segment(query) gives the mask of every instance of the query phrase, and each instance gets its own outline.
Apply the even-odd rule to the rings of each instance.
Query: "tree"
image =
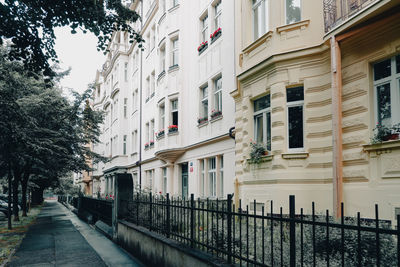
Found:
[[[5,0],[0,2],[0,46],[5,38],[12,42],[10,53],[8,55],[11,60],[23,60],[24,64],[28,69],[36,72],[44,71],[44,75],[48,75],[52,76],[55,74],[50,67],[49,60],[57,61],[57,56],[54,48],[55,38],[54,27],[70,26],[72,33],[76,33],[77,28],[81,30],[85,33],[89,31],[95,34],[98,38],[98,50],[105,51],[114,31],[124,31],[129,33],[130,42],[137,41],[140,47],[143,40],[140,35],[131,27],[132,23],[139,19],[139,15],[134,11],[130,9],[118,0],[19,0]]]
[[[100,131],[99,125],[103,119],[103,114],[91,109],[87,102],[95,85],[91,85],[82,95],[75,93],[74,100],[70,101],[62,95],[61,89],[56,84],[49,88],[43,75],[25,71],[21,63],[7,60],[2,54],[6,53],[3,48],[0,52],[0,164],[7,167],[7,174],[12,182],[14,220],[18,220],[18,196],[19,184],[22,189],[22,209],[26,216],[26,197],[29,181],[33,184],[32,191],[36,201],[42,202],[43,196],[43,190],[57,183],[58,178],[70,172],[76,172],[84,170],[91,171],[91,167],[87,163],[88,158],[94,162],[105,159],[101,156],[91,151],[86,144],[99,142],[98,138]]]

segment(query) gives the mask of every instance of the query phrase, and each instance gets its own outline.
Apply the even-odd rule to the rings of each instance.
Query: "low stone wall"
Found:
[[[134,256],[140,260],[145,264],[149,266],[167,266],[176,267],[199,266],[229,266],[217,258],[203,252],[186,247],[175,241],[159,235],[144,228],[122,220],[118,221],[118,244],[128,251]]]

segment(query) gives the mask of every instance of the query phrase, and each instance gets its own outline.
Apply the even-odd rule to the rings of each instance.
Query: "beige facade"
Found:
[[[275,213],[281,205],[287,213],[289,195],[296,195],[296,205],[307,213],[311,212],[311,202],[315,201],[318,212],[328,209],[333,212],[335,204],[335,194],[345,204],[344,212],[346,216],[356,215],[357,210],[364,217],[374,218],[374,204],[379,204],[381,218],[391,220],[395,218],[396,208],[400,208],[400,141],[391,141],[370,145],[378,118],[377,95],[378,85],[373,79],[375,63],[391,58],[392,68],[396,68],[396,55],[400,55],[400,37],[398,1],[355,1],[344,10],[338,10],[349,1],[305,1],[292,1],[300,5],[300,14],[293,23],[288,24],[286,3],[290,1],[236,1],[236,57],[237,89],[231,92],[236,104],[236,177],[238,181],[238,195],[246,204],[254,199],[269,208],[270,200],[274,201]],[[260,164],[250,163],[250,142],[256,139],[263,132],[264,142],[272,141],[269,153]],[[391,124],[399,123],[398,117],[400,93],[400,82],[394,69],[391,77],[392,81]],[[265,15],[266,26],[261,37],[253,29],[259,26],[254,21],[254,12],[260,2],[266,6]],[[332,37],[339,39],[339,55],[335,57],[330,45]],[[258,112],[258,103],[263,96],[270,100],[268,107]],[[264,130],[259,131],[259,113],[264,113]],[[294,91],[303,93],[303,98],[291,99]],[[341,88],[341,98],[335,99],[335,94]],[[338,150],[333,150],[333,141],[338,142]],[[329,13],[329,7],[336,7],[336,13]],[[341,121],[341,128],[333,126],[337,120]],[[339,76],[338,84],[331,81]],[[337,181],[337,190],[332,186]],[[325,9],[325,21],[322,15]]]

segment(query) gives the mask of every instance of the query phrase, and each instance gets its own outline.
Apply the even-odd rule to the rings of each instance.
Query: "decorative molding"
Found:
[[[321,100],[323,101],[309,102],[306,106],[307,108],[311,108],[322,107],[326,106],[331,105],[332,101],[332,100],[330,97],[329,99]]]
[[[272,38],[273,32],[274,31],[270,31],[266,33],[251,44],[245,48],[244,48],[242,52],[247,55],[258,47],[267,42]]]
[[[283,33],[281,32],[286,32],[298,29],[304,30],[310,23],[310,20],[304,20],[302,21],[301,21],[294,23],[278,27],[276,29],[279,34]]]
[[[324,85],[318,86],[310,87],[307,89],[306,90],[306,94],[309,93],[319,93],[325,91],[329,89],[331,89],[331,83],[329,83]]]
[[[327,137],[332,135],[332,130],[329,130],[327,131],[318,132],[310,133],[307,135],[307,138],[320,138]]]
[[[363,145],[363,150],[364,152],[368,152],[369,154],[373,153],[377,156],[386,153],[390,153],[393,151],[391,150],[396,150],[400,149],[400,140],[395,140],[393,141],[388,141],[380,143],[375,144],[371,144]]]
[[[305,159],[309,157],[309,153],[307,152],[297,152],[295,153],[282,153],[281,156],[283,159]]]
[[[328,114],[330,115],[326,115],[317,117],[311,117],[305,122],[310,123],[317,123],[329,121],[332,119],[332,114]]]

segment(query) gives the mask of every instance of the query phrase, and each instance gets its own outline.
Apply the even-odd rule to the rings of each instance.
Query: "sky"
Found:
[[[105,57],[102,52],[97,52],[97,37],[93,34],[89,32],[85,34],[79,31],[75,34],[71,34],[69,27],[55,28],[56,41],[55,42],[55,48],[60,62],[60,66],[64,69],[71,67],[70,75],[61,80],[61,84],[67,92],[69,88],[73,88],[75,91],[82,92],[86,89],[88,84],[94,81],[97,69],[101,69],[102,64],[105,62]]]

